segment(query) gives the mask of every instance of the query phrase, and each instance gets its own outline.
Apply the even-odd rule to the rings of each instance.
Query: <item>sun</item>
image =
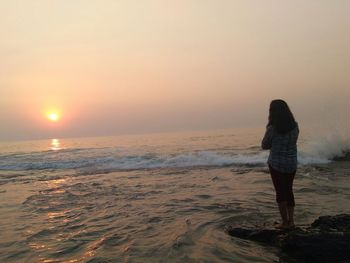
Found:
[[[60,117],[60,115],[56,112],[51,112],[47,113],[47,115],[48,120],[52,121],[50,122],[55,122],[59,121]]]

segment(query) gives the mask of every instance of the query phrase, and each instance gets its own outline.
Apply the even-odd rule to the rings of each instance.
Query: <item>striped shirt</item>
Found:
[[[299,132],[298,124],[294,129],[289,132],[285,134],[279,134],[273,126],[268,126],[265,133],[264,137],[262,141],[262,148],[266,150],[270,148],[270,154],[268,159],[268,163],[271,167],[280,172],[285,173],[294,173],[297,168],[297,143]]]

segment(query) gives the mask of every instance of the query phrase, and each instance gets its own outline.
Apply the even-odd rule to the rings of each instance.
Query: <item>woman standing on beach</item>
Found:
[[[297,167],[297,141],[299,133],[298,125],[286,102],[282,100],[273,100],[270,105],[268,122],[265,134],[262,143],[262,148],[266,150],[269,149],[270,153],[268,160],[268,164],[272,180],[276,193],[276,198],[281,216],[282,222],[278,227],[283,229],[287,228],[294,227],[294,207],[295,205],[293,191],[293,182]]]

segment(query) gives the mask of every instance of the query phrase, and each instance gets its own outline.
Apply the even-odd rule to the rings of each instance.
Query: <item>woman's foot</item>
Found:
[[[294,222],[288,222],[288,228],[292,229],[296,227],[295,226]]]
[[[280,230],[284,230],[289,228],[289,224],[287,223],[279,223],[275,224],[274,228],[275,226],[275,228]]]
[[[288,230],[293,229],[295,228],[295,224],[293,223],[277,223],[277,221],[274,225],[275,228],[281,230]]]

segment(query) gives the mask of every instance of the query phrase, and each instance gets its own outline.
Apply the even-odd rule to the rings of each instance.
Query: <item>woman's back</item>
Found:
[[[281,172],[288,173],[292,173],[296,171],[297,167],[297,141],[299,133],[298,124],[294,129],[286,133],[279,133],[273,126],[269,126],[262,142],[262,147],[265,149],[270,149],[270,153],[269,157],[268,162],[273,168]]]
[[[294,209],[295,203],[293,191],[293,183],[297,168],[297,141],[299,133],[298,125],[288,105],[285,101],[278,99],[280,100],[274,100],[270,103],[268,123],[267,128],[262,143],[262,149],[270,149],[270,153],[268,161],[271,177],[276,193],[276,199],[281,217],[282,223],[276,227],[283,229],[294,227]]]

